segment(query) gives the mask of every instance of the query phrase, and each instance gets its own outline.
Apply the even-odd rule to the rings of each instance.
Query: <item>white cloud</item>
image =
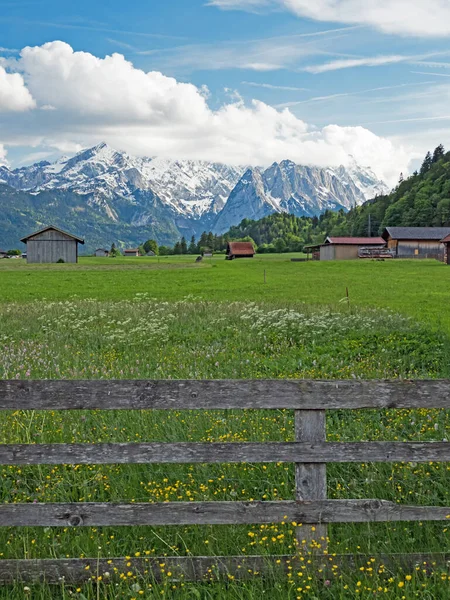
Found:
[[[333,125],[317,130],[292,114],[288,109],[279,110],[255,99],[247,106],[237,95],[215,111],[209,107],[206,90],[187,83],[181,83],[158,72],[145,73],[117,54],[100,59],[87,52],[74,52],[70,46],[62,42],[54,42],[38,47],[24,49],[16,65],[40,109],[51,106],[53,110],[35,110],[25,115],[18,114],[14,119],[0,117],[0,127],[4,144],[28,145],[34,147],[57,148],[65,152],[97,143],[103,139],[113,146],[134,154],[212,160],[234,164],[268,165],[276,160],[291,159],[300,163],[324,166],[346,164],[351,154],[362,164],[371,166],[378,175],[390,183],[397,181],[399,171],[407,171],[409,152],[361,127],[340,127]]]
[[[0,166],[4,165],[8,165],[8,162],[6,158],[7,153],[3,145],[1,143],[0,146]]]
[[[237,8],[248,11],[253,12],[258,12],[262,9],[270,8],[277,5],[277,0],[208,0],[207,5],[211,6],[215,6],[220,8],[224,10],[232,10]]]
[[[387,91],[404,88],[413,87],[428,86],[434,83],[433,81],[424,81],[426,82],[406,83],[390,86],[383,86],[362,90],[357,90],[350,92],[338,93],[329,95],[312,97],[304,100],[287,102],[276,105],[276,108],[286,108],[307,104],[327,101],[331,101],[345,97],[357,96],[380,91]],[[383,101],[389,102],[392,101],[392,97],[383,98]],[[446,76],[450,77],[450,75]]]
[[[446,0],[278,0],[274,0],[275,3],[301,16],[320,21],[363,25],[370,26],[387,33],[425,37],[450,36],[450,3]],[[254,10],[267,7],[270,3],[266,0],[212,0],[210,4],[225,9],[231,9]]]
[[[246,81],[242,81],[241,84],[244,85],[272,90],[291,91],[309,91],[308,88],[294,87],[289,86],[275,85],[266,83],[262,83]]]
[[[450,74],[446,73],[425,72],[420,71],[411,71],[411,73],[416,74],[424,75],[429,76],[448,77],[450,77]]]
[[[318,65],[314,65],[303,68],[304,71],[315,74],[318,74],[326,72],[364,66],[367,67],[372,67],[404,62],[410,58],[408,57],[397,55],[388,56],[368,57],[360,59],[341,59]]]
[[[436,52],[419,55],[385,55],[370,57],[343,59],[336,60],[317,65],[311,65],[303,68],[304,71],[316,74],[349,68],[360,67],[376,67],[391,64],[395,64],[409,62],[413,64],[428,65],[436,66],[438,64],[444,66],[449,63],[444,63],[416,62],[422,59],[436,56],[449,55],[447,50],[442,52]]]
[[[153,61],[157,61],[159,68],[173,71],[181,70],[184,76],[190,70],[244,69],[259,71],[270,71],[282,69],[297,69],[299,61],[318,55],[336,56],[333,44],[335,40],[346,36],[355,28],[342,28],[292,35],[277,36],[267,38],[185,45],[158,50],[145,50],[138,52],[139,55],[150,56]]]
[[[0,64],[0,112],[17,112],[26,111],[32,108],[34,108],[35,104],[31,94],[25,86],[23,78],[19,73],[9,73]]]

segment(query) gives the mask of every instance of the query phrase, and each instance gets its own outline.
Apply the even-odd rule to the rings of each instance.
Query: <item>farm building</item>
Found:
[[[444,251],[444,247],[442,241],[446,236],[450,235],[450,227],[387,227],[382,234],[383,239],[387,242],[388,248],[393,252],[395,257],[402,258],[442,258]]]
[[[444,262],[448,265],[450,265],[450,234],[441,240],[441,242],[444,247]]]
[[[125,249],[124,252],[124,256],[130,256],[128,257],[135,256],[139,256],[139,249]]]
[[[107,249],[103,249],[99,248],[100,249],[96,249],[94,254],[95,254],[96,257],[109,257],[109,252]]]
[[[362,249],[369,248],[375,249],[376,248],[382,249],[386,246],[386,242],[380,237],[327,237],[324,243],[320,245],[320,261],[333,260],[345,260],[358,259]]]
[[[74,263],[78,262],[78,244],[84,244],[84,240],[78,237],[53,226],[48,226],[20,240],[27,245],[27,263],[55,263],[59,261],[67,263]]]
[[[7,256],[7,251],[3,250],[0,250],[0,259],[2,258],[6,258]]]
[[[227,244],[226,259],[231,260],[238,258],[253,258],[255,251],[252,242],[230,242]]]

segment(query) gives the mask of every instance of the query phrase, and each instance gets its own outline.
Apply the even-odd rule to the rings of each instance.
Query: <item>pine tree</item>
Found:
[[[186,240],[184,236],[181,239],[180,246],[181,250],[181,254],[187,254],[188,250]]]
[[[421,167],[420,174],[423,175],[427,173],[430,169],[433,163],[433,159],[431,154],[432,153],[428,152],[427,153]]]
[[[204,248],[208,247],[208,236],[206,232],[203,232],[201,235],[198,245],[198,251],[201,252],[202,252]]]
[[[443,158],[445,154],[445,150],[443,145],[441,144],[438,146],[437,146],[433,153],[432,162],[435,163],[442,159]]]
[[[195,238],[195,235],[192,235],[190,244],[188,250],[189,254],[194,254],[198,253],[198,250]]]

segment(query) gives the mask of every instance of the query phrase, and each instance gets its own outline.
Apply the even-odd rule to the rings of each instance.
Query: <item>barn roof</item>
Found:
[[[332,237],[327,237],[324,245],[334,244],[347,245],[356,245],[360,246],[363,245],[367,246],[374,245],[385,245],[385,240],[380,237]]]
[[[386,240],[389,238],[396,240],[428,240],[439,241],[450,234],[450,227],[387,227],[381,236]]]
[[[53,230],[68,236],[74,239],[80,243],[80,244],[84,244],[85,243],[83,239],[79,237],[65,231],[59,228],[52,225],[50,225],[27,236],[21,239],[20,241],[25,243],[31,238],[37,235],[49,230]]]
[[[254,255],[255,251],[252,242],[229,242],[227,250],[229,254],[240,255]]]
[[[440,241],[443,243],[450,243],[450,234],[448,235]]]
[[[139,249],[137,248],[134,248],[130,249],[125,249],[124,252],[139,252]]]

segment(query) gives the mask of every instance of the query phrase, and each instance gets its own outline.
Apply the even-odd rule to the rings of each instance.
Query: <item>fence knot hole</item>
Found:
[[[73,514],[68,517],[68,525],[72,527],[75,527],[83,525],[83,518],[81,515]]]

